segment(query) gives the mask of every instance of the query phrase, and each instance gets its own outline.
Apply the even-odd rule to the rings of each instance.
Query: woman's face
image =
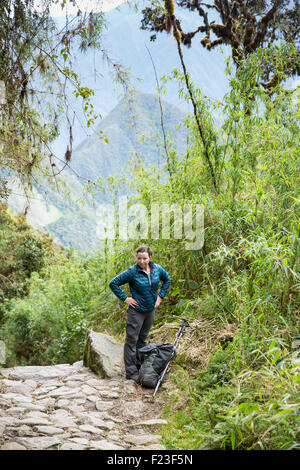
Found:
[[[136,254],[136,259],[137,263],[141,269],[147,269],[149,263],[151,259],[148,254],[147,252],[140,252]]]

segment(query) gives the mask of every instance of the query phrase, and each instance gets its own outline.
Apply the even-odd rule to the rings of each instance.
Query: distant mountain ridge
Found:
[[[71,170],[63,172],[64,179],[71,189],[73,201],[82,198],[82,189],[87,180],[95,181],[99,176],[119,175],[128,161],[137,153],[145,164],[157,164],[158,159],[162,168],[163,161],[156,140],[161,138],[160,109],[154,95],[143,93],[136,93],[129,105],[127,99],[123,98],[120,102],[101,122],[98,128],[98,133],[93,135],[86,139],[74,150],[70,164]],[[49,187],[35,185],[32,207],[28,212],[27,220],[30,224],[52,235],[55,242],[67,247],[83,251],[93,251],[101,248],[101,241],[97,238],[96,230],[99,216],[97,212],[98,206],[86,201],[86,206],[81,206],[67,199],[56,191],[52,193]],[[175,129],[185,117],[185,113],[176,107],[163,101],[164,124],[166,133],[174,133],[174,145],[177,149],[179,154],[184,151],[186,143],[185,131]],[[9,199],[9,207],[15,212],[20,212],[26,204],[25,198],[12,194]],[[98,203],[104,203],[111,202],[108,196],[99,191],[94,195]],[[108,137],[109,143],[100,140],[99,135],[100,130]],[[14,193],[21,191],[15,189]],[[78,179],[75,174],[79,175]]]
[[[136,93],[129,103],[127,98],[123,98],[120,102],[101,122],[95,134],[86,139],[73,151],[71,167],[83,177],[94,180],[99,176],[106,177],[119,171],[135,155],[139,155],[145,164],[162,164],[162,158],[156,141],[162,141],[161,117],[159,104],[155,99],[154,95],[143,93]],[[175,128],[187,116],[184,112],[172,104],[162,101],[164,128],[166,135],[172,134],[174,139],[174,146],[180,155],[184,150],[186,145],[186,130],[182,128],[176,132]],[[99,138],[100,129],[108,139],[108,144]]]
[[[159,34],[154,42],[150,41],[151,33],[140,29],[142,15],[134,10],[132,6],[125,3],[118,8],[110,11],[105,14],[107,26],[103,34],[102,44],[111,59],[130,69],[130,73],[133,83],[139,92],[157,94],[157,84],[155,74],[149,52],[154,63],[158,79],[171,73],[174,68],[182,69],[173,35]],[[95,91],[93,102],[96,112],[105,117],[117,104],[124,93],[122,88],[117,89],[111,78],[110,69],[100,53],[96,53],[92,50],[85,54],[77,51],[74,57],[74,68],[81,78],[81,82]],[[195,85],[202,89],[204,94],[215,99],[221,99],[227,89],[227,80],[225,76],[225,55],[216,50],[207,51],[201,44],[199,40],[195,39],[191,48],[183,47],[183,54],[187,69]],[[192,111],[186,102],[178,98],[178,84],[174,81],[168,81],[164,98],[167,102],[176,106],[186,112]],[[185,30],[192,30],[198,23],[197,15],[179,8],[178,15]],[[63,157],[68,141],[68,133],[66,127],[62,126],[60,136],[53,146],[54,151]],[[75,120],[74,131],[74,148],[92,132]],[[82,118],[81,101],[70,95],[73,110]],[[64,19],[60,18],[55,19],[60,25]],[[95,72],[95,66],[98,74],[97,78]]]
[[[95,113],[101,113],[103,119],[96,122],[96,129],[87,128],[76,120],[73,129],[73,153],[70,165],[75,171],[63,171],[66,181],[72,188],[74,200],[81,198],[83,185],[88,180],[92,181],[101,176],[105,177],[121,170],[129,159],[138,154],[146,164],[162,164],[163,160],[156,142],[162,139],[160,108],[157,102],[157,84],[152,64],[153,60],[158,78],[171,73],[174,67],[180,67],[176,46],[172,35],[160,34],[155,42],[151,42],[149,32],[140,30],[141,14],[136,13],[130,5],[124,4],[118,9],[112,10],[106,14],[108,25],[102,45],[108,50],[110,57],[130,68],[137,90],[132,103],[128,105],[122,89],[117,93],[111,79],[108,66],[91,50],[85,55],[78,52],[74,55],[74,70],[78,71],[82,83],[96,91],[93,101]],[[97,215],[95,207],[91,204],[81,207],[65,199],[62,194],[52,193],[49,187],[39,187],[35,185],[35,198],[34,211],[28,212],[29,221],[35,226],[53,235],[55,241],[69,247],[85,251],[96,250],[99,244],[96,234]],[[201,88],[207,96],[219,99],[223,96],[227,86],[224,74],[225,64],[224,56],[217,51],[206,51],[199,42],[195,41],[190,49],[183,47],[183,53],[187,68],[195,85]],[[168,80],[163,105],[165,133],[172,132],[175,147],[180,155],[186,147],[186,138],[184,129],[174,130],[190,109],[186,102],[178,99],[178,84]],[[63,161],[69,139],[67,124],[62,120],[60,137],[52,144],[53,153]],[[180,19],[186,30],[192,30],[198,17],[188,12],[180,11]],[[72,110],[83,120],[81,100],[75,98],[70,91],[69,98]],[[24,198],[11,195],[8,206],[18,212],[26,203]],[[108,144],[98,138],[100,129],[108,139]],[[107,201],[106,196],[98,194],[97,202]],[[98,71],[98,78],[95,80],[95,65]],[[63,19],[57,19],[57,24],[61,23]],[[151,60],[147,48],[152,56]]]

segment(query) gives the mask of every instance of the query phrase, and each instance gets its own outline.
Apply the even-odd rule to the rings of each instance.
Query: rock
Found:
[[[100,411],[106,411],[114,407],[115,406],[115,402],[113,401],[107,401],[97,400],[95,404],[97,410]]]
[[[164,425],[168,424],[166,420],[160,419],[150,419],[152,420],[143,421],[135,423],[133,423],[129,425],[130,427],[147,426],[151,426]]]
[[[105,421],[100,419],[93,416],[86,416],[86,423],[87,423],[95,427],[105,430],[112,430],[115,425],[114,422],[110,421]]]
[[[76,418],[75,418],[65,410],[61,409],[58,409],[53,412],[50,417],[51,421],[54,425],[58,427],[67,428],[76,427]]]
[[[10,402],[9,399],[0,398],[0,407],[8,407],[10,406]]]
[[[10,379],[22,380],[29,379],[33,380],[38,381],[54,378],[64,377],[74,372],[74,369],[68,364],[58,364],[60,365],[46,366],[18,366],[13,368],[7,369],[1,369],[0,373],[6,377],[9,376]]]
[[[47,379],[47,381],[43,381],[39,386],[47,388],[48,387],[58,387],[62,386],[62,382],[61,378],[57,378],[59,379]]]
[[[70,381],[82,382],[87,380],[91,377],[89,375],[83,374],[79,374],[73,375],[69,376],[65,379],[65,383],[69,381]]]
[[[136,388],[135,384],[132,383],[132,380],[128,380],[124,381],[124,388],[127,393],[131,393],[136,394]]]
[[[124,441],[130,444],[140,445],[144,445],[156,443],[161,439],[161,436],[155,435],[151,435],[147,434],[149,435],[128,435],[124,437]]]
[[[22,382],[18,382],[13,380],[4,379],[3,382],[7,388],[9,392],[23,395],[30,396],[32,391],[32,387],[28,386],[30,385],[26,385]]]
[[[79,361],[78,361],[72,364],[71,367],[73,370],[77,372],[77,371],[81,369],[85,370],[86,369],[83,364],[83,361],[81,360]]]
[[[7,408],[6,413],[8,415],[22,415],[26,410],[26,408],[20,407],[12,407],[8,409]]]
[[[63,432],[64,432],[62,428],[58,428],[54,426],[36,426],[34,430],[38,432],[38,433],[50,435],[63,434]]]
[[[106,420],[111,421],[115,423],[122,423],[122,419],[117,418],[113,416],[109,415],[105,412],[102,413],[104,414],[103,419]]]
[[[82,435],[82,432],[79,430],[77,425],[73,426],[72,428],[72,426],[68,427],[66,431],[68,433],[74,437],[77,436],[78,438],[79,434]]]
[[[38,405],[31,403],[24,403],[20,402],[19,401],[18,406],[26,409],[26,411],[38,411],[42,412],[47,410],[46,409],[47,407],[42,405]]]
[[[120,383],[122,383],[124,379],[124,373],[122,376],[114,379],[107,379],[106,382],[106,387],[103,388],[108,388],[110,389],[114,387],[116,387],[120,385]],[[123,364],[122,369],[123,371],[123,368],[124,364]]]
[[[17,367],[7,370],[0,382],[1,389],[0,398],[0,450],[5,449],[43,450],[50,449],[71,450],[110,450],[165,449],[159,442],[160,436],[153,435],[151,430],[147,431],[145,427],[166,424],[166,420],[154,419],[160,416],[154,408],[152,414],[144,393],[134,397],[131,393],[137,394],[138,389],[137,385],[117,375],[118,369],[116,360],[112,367],[112,372],[104,372],[116,377],[101,379],[79,361],[74,365],[67,364],[52,366],[33,366]],[[111,348],[119,349],[119,359],[123,361],[123,346],[113,340]],[[94,335],[101,336],[101,341],[111,337],[90,332],[96,342]],[[100,359],[105,363],[105,353]],[[128,434],[128,427],[132,428],[130,434]]]
[[[5,400],[11,400],[14,402],[20,402],[29,403],[33,401],[32,397],[28,396],[21,395],[16,393],[7,393],[5,394],[1,394],[0,397],[1,398]]]
[[[139,417],[144,410],[145,409],[145,405],[143,401],[139,400],[138,400],[134,402],[123,402],[123,412],[126,416]]]
[[[64,408],[69,411],[75,414],[79,414],[85,411],[85,408],[83,406],[79,405],[67,405],[69,406],[65,406]]]
[[[53,411],[51,415],[51,418],[58,417],[65,418],[72,417],[72,416],[67,410],[63,409],[57,409]]]
[[[76,438],[69,438],[69,442],[73,442],[80,445],[87,446],[88,446],[89,441],[87,440],[89,439],[74,437]]]
[[[89,379],[86,383],[86,385],[88,385],[97,389],[102,389],[107,385],[107,381],[104,379]]]
[[[35,406],[42,406],[47,408],[48,407],[53,407],[55,404],[55,399],[53,398],[44,398],[42,399],[37,399],[35,403]]]
[[[26,418],[41,418],[48,419],[48,414],[40,411],[30,411],[23,417]]]
[[[77,444],[74,442],[66,442],[58,449],[61,450],[85,450],[86,448],[86,446],[84,446]]]
[[[125,448],[116,444],[116,443],[105,440],[101,440],[97,441],[90,441],[90,447],[91,447],[98,450],[126,450]]]
[[[19,421],[20,424],[30,425],[34,426],[41,425],[46,425],[50,424],[49,420],[48,419],[36,417],[37,418],[31,417],[33,418],[28,417],[30,418],[24,418],[20,420]]]
[[[54,437],[24,437],[22,438],[18,438],[18,441],[28,449],[33,450],[43,450],[57,445],[60,444],[60,438]]]
[[[152,445],[144,446],[139,446],[131,448],[130,450],[138,451],[139,450],[166,450],[166,449],[163,445],[159,444],[150,444]]]
[[[46,387],[41,387],[33,391],[32,394],[33,396],[38,397],[45,395],[46,395],[53,390],[54,390],[58,387],[56,386],[44,386]]]
[[[85,424],[87,425],[80,425],[79,428],[80,431],[86,432],[94,434],[99,434],[104,435],[104,434],[100,429],[95,427],[91,425]]]
[[[0,450],[28,450],[24,446],[16,442],[8,442],[0,447]]]
[[[26,379],[24,382],[24,384],[29,386],[30,387],[32,388],[30,389],[35,389],[37,386],[37,382],[33,380],[29,379]]]
[[[66,399],[61,399],[56,403],[56,407],[61,408],[69,406],[71,403],[71,401]]]
[[[14,426],[19,421],[18,418],[14,417],[1,417],[0,420],[0,427],[1,425],[6,426]]]
[[[25,425],[22,425],[18,427],[17,432],[18,436],[22,437],[27,436],[32,436],[33,434],[33,428],[29,426]]]
[[[99,395],[104,398],[119,398],[119,394],[116,392],[112,392],[104,390],[103,391],[99,391]]]
[[[74,403],[74,405],[81,405],[85,404],[86,400],[85,398],[82,398],[78,399],[72,400],[72,403]]]
[[[64,386],[57,388],[56,389],[48,393],[48,397],[56,398],[58,397],[62,397],[73,398],[71,397],[77,398],[78,396],[77,390],[73,388],[71,389],[67,387]]]
[[[105,334],[99,333],[89,330],[88,332],[84,350],[83,364],[88,367],[101,377],[110,377],[120,376],[123,364],[123,345],[110,336]]]
[[[82,385],[81,389],[83,393],[87,396],[92,396],[96,394],[97,394],[97,390],[96,390],[92,387],[88,385]]]
[[[4,368],[0,368],[0,373],[3,377],[8,378],[9,378],[10,372],[13,369]]]
[[[109,440],[118,441],[119,443],[120,439],[120,432],[115,430],[114,431],[110,431],[107,435],[107,437]]]
[[[66,418],[66,419],[57,417],[59,418],[51,419],[52,422],[55,426],[69,429],[73,427],[76,427],[76,421],[72,418]]]
[[[96,403],[98,400],[98,396],[94,395],[91,395],[86,397],[88,401],[89,401],[96,404]]]
[[[76,388],[76,389],[81,386],[80,385],[79,381],[73,380],[68,380],[64,382],[66,387],[71,388]]]

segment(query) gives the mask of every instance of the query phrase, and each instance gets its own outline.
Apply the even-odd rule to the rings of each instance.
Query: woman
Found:
[[[148,246],[140,246],[136,251],[136,263],[114,278],[109,285],[112,290],[117,297],[128,304],[127,310],[126,327],[126,336],[124,348],[124,360],[125,364],[126,378],[131,379],[138,383],[138,376],[141,363],[138,350],[146,345],[147,337],[154,320],[155,310],[160,304],[167,292],[171,280],[169,274],[159,265],[151,261],[152,253]],[[131,297],[127,297],[126,293],[119,286],[129,283]],[[163,281],[159,294],[158,295],[159,280]]]

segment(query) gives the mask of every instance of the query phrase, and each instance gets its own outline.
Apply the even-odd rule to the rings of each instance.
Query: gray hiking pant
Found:
[[[126,376],[138,375],[141,364],[141,359],[138,350],[146,345],[146,340],[154,320],[155,313],[155,309],[150,312],[139,312],[130,306],[127,307],[126,329],[126,337],[124,347],[124,357]]]

